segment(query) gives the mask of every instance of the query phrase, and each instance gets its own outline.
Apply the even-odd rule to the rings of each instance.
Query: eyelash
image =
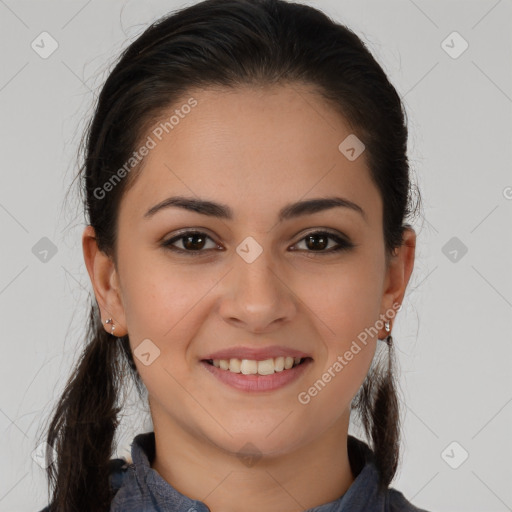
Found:
[[[316,251],[299,249],[298,251],[310,253],[312,256],[321,255],[326,255],[340,252],[345,250],[349,250],[355,247],[355,244],[346,240],[339,236],[328,231],[319,230],[317,231],[310,232],[297,242],[298,244],[310,236],[326,235],[329,238],[335,241],[339,246],[328,250],[322,250]],[[162,243],[163,247],[179,254],[182,254],[188,256],[193,256],[207,251],[205,250],[186,250],[178,248],[172,245],[174,242],[179,241],[191,235],[203,235],[213,241],[213,239],[203,232],[191,230],[184,232],[177,236]]]

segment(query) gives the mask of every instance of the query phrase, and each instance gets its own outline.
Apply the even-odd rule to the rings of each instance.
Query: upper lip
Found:
[[[256,348],[238,346],[220,350],[212,353],[203,358],[203,360],[216,359],[221,359],[228,360],[234,358],[238,359],[259,360],[264,360],[283,356],[298,357],[302,358],[311,357],[309,354],[295,349],[283,346],[272,346]]]

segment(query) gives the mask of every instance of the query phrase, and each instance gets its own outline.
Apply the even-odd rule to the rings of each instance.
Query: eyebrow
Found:
[[[227,205],[206,200],[181,196],[174,196],[166,199],[153,206],[144,214],[144,218],[150,218],[158,212],[164,209],[174,207],[180,208],[212,217],[229,220],[234,218],[233,210]],[[283,221],[309,214],[312,214],[337,207],[342,207],[350,209],[359,213],[367,222],[367,217],[365,211],[357,204],[347,199],[340,197],[335,196],[324,198],[317,198],[288,204],[279,211],[278,220]]]

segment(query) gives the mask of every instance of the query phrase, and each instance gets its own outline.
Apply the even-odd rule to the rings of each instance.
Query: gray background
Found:
[[[512,273],[511,72],[512,6],[510,1],[349,1],[321,0],[308,2],[350,26],[368,45],[404,99],[409,119],[411,164],[423,195],[425,216],[415,224],[418,238],[416,265],[404,304],[393,330],[401,372],[400,382],[403,416],[402,462],[393,485],[415,504],[433,511],[512,511],[512,440],[511,330],[512,324]],[[0,35],[2,55],[0,74],[0,138],[2,146],[0,201],[0,306],[2,343],[0,401],[0,511],[36,511],[47,504],[44,471],[32,456],[40,441],[51,408],[61,392],[82,341],[86,299],[90,286],[81,251],[83,219],[74,193],[65,203],[65,193],[76,172],[75,152],[97,90],[118,54],[152,19],[187,3],[174,1],[26,1],[0,0]],[[152,427],[135,402],[121,428],[119,456],[124,454],[134,434]],[[56,51],[44,60],[30,45],[46,30],[58,43]],[[47,244],[50,239],[58,252],[41,253]],[[470,46],[459,56],[465,40]]]

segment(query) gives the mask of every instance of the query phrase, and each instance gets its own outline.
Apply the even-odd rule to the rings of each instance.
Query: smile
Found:
[[[218,359],[208,360],[209,363],[218,368],[235,373],[241,373],[245,375],[257,374],[260,375],[270,375],[276,372],[292,369],[291,368],[300,364],[303,358],[287,356],[287,357],[280,356],[275,358],[269,358],[261,361],[248,359],[243,359],[241,360],[236,358],[226,359]]]
[[[202,366],[217,379],[229,387],[248,392],[260,392],[277,390],[297,380],[308,368],[314,362],[310,356],[305,358],[280,356],[263,360],[239,359],[234,358],[228,359],[210,359],[201,361]]]

